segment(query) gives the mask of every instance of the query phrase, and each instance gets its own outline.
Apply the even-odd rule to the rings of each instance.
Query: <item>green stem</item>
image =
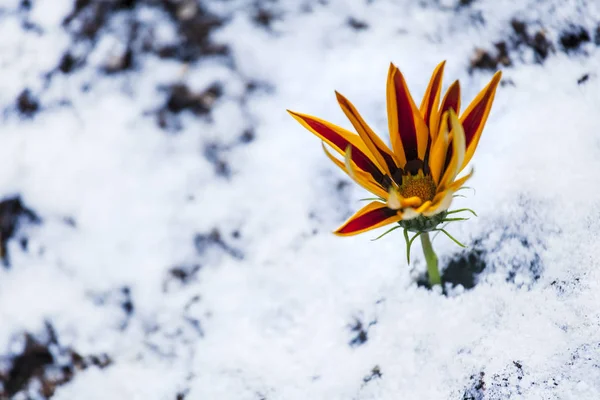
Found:
[[[428,232],[423,232],[420,236],[423,250],[426,261],[429,280],[431,287],[438,284],[442,285],[441,284],[441,279],[438,267],[438,260],[437,256],[434,251],[432,245]]]

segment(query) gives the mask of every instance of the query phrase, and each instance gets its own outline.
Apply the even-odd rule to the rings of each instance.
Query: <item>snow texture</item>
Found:
[[[302,400],[309,399],[600,399],[600,144],[598,110],[600,99],[600,9],[596,1],[422,0],[221,1],[159,0],[3,0],[0,4],[0,104],[4,112],[0,134],[0,232],[4,265],[0,267],[0,399],[171,399]],[[350,127],[335,101],[334,89],[348,97],[381,136],[386,137],[385,80],[390,60],[401,68],[416,99],[421,97],[435,64],[446,59],[445,86],[460,78],[466,105],[499,68],[505,74],[472,165],[476,169],[465,198],[456,199],[453,208],[472,207],[480,216],[447,228],[469,247],[463,250],[441,235],[434,241],[447,281],[446,294],[418,285],[426,266],[417,243],[407,266],[402,235],[398,231],[372,243],[378,232],[338,239],[330,232],[362,205],[358,200],[366,195],[324,157],[319,141],[285,113],[286,107]]]

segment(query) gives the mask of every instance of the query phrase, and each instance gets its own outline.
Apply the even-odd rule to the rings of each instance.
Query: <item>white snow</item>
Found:
[[[205,6],[228,19],[212,38],[231,47],[231,60],[212,56],[190,64],[140,54],[135,70],[106,76],[100,68],[125,49],[124,19],[101,33],[85,67],[44,80],[71,45],[71,35],[61,25],[73,1],[33,1],[28,17],[15,0],[0,6],[0,83],[0,102],[5,112],[0,133],[0,187],[2,198],[17,194],[44,222],[22,228],[30,241],[26,252],[15,239],[9,242],[10,268],[0,268],[0,361],[18,353],[22,334],[43,332],[45,320],[52,324],[61,343],[84,355],[107,353],[113,363],[102,370],[91,366],[57,389],[54,399],[185,399],[288,400],[321,399],[468,399],[468,393],[487,399],[600,399],[600,198],[599,81],[600,53],[593,36],[600,13],[595,2],[476,0],[464,7],[457,1],[379,1],[265,2],[277,17],[268,30],[251,22],[256,1],[207,1]],[[472,164],[475,170],[466,199],[457,199],[452,208],[473,207],[480,217],[448,227],[453,235],[473,249],[484,249],[487,266],[474,289],[454,288],[449,296],[417,286],[414,278],[425,269],[419,245],[413,246],[413,264],[408,266],[400,231],[372,243],[378,231],[344,239],[330,233],[360,206],[365,192],[352,184],[335,189],[346,177],[324,157],[319,141],[285,113],[288,108],[351,127],[335,102],[334,89],[348,97],[381,136],[386,137],[385,80],[390,60],[401,68],[415,98],[420,99],[435,64],[446,58],[445,86],[460,78],[465,107],[491,77],[490,71],[467,72],[476,47],[492,51],[496,42],[509,38],[513,17],[529,23],[530,34],[541,27],[556,48],[540,66],[527,46],[510,53],[514,65],[503,68],[505,85],[501,86]],[[208,118],[185,112],[178,116],[182,129],[177,132],[161,129],[154,113],[169,96],[161,87],[182,82],[200,93],[216,81],[224,87]],[[176,27],[162,10],[138,7],[139,19],[153,25],[161,44],[176,40]],[[592,41],[567,54],[560,48],[559,34],[572,24],[585,26]],[[33,118],[20,118],[14,100],[27,87],[39,98],[42,108]],[[440,234],[434,244],[443,265],[463,252]],[[212,144],[231,170],[229,178],[217,174],[205,151]],[[194,277],[182,284],[168,272],[173,268],[200,266]],[[133,312],[127,317],[121,305],[123,287],[130,287]],[[366,332],[366,342],[353,344],[357,320]],[[347,23],[349,16],[366,23],[368,28],[354,31]],[[247,144],[237,144],[245,130],[254,131],[255,139]],[[243,88],[250,81],[269,86],[249,93]],[[24,18],[41,27],[40,33],[22,28]],[[474,390],[483,372],[485,391]],[[215,228],[220,235],[216,245],[209,236]],[[586,73],[587,83],[576,83]]]

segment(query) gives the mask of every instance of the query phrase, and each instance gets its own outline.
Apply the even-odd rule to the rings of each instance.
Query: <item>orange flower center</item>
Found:
[[[420,198],[424,202],[433,199],[436,193],[436,186],[431,175],[425,175],[421,172],[416,175],[404,175],[402,178],[403,183],[399,188],[399,192],[404,198],[408,198],[416,196]]]

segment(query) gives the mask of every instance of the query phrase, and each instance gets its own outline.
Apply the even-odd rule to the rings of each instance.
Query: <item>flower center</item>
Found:
[[[409,198],[415,196],[419,197],[424,202],[433,199],[436,193],[436,186],[431,176],[429,175],[425,175],[421,172],[414,176],[409,174],[402,177],[402,184],[399,188],[400,194],[405,198]]]

